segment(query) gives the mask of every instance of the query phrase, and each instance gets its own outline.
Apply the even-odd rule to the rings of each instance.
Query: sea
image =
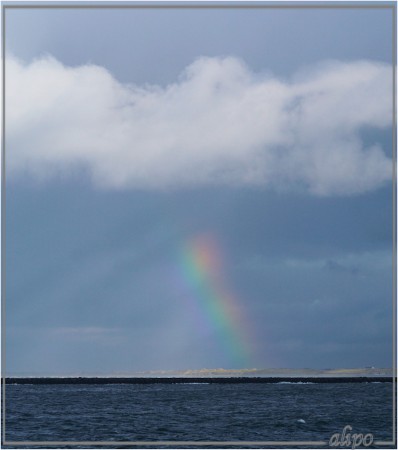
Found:
[[[285,382],[274,384],[209,384],[188,382],[183,384],[91,384],[86,385],[66,384],[6,384],[5,407],[5,438],[3,448],[33,448],[35,442],[40,442],[39,448],[48,448],[46,442],[62,441],[56,448],[89,448],[87,441],[109,443],[102,448],[117,448],[118,442],[124,443],[124,448],[145,448],[148,442],[160,442],[151,448],[179,448],[181,441],[181,448],[268,448],[314,447],[310,442],[324,441],[327,449],[332,435],[353,434],[367,436],[365,443],[369,447],[389,448],[380,441],[391,441],[393,437],[393,383],[387,382],[340,383],[297,383]],[[126,442],[142,442],[142,445],[128,446]]]

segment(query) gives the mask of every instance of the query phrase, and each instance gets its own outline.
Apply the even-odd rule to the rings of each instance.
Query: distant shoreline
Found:
[[[356,376],[350,377],[347,376],[343,377],[11,377],[5,378],[5,383],[10,385],[13,384],[190,384],[194,383],[203,384],[218,384],[259,383],[290,383],[306,384],[313,383],[346,383],[393,382],[393,377],[386,377],[380,376],[376,377]]]

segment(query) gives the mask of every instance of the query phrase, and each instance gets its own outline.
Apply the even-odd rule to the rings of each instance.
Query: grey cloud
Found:
[[[358,275],[359,271],[358,267],[352,266],[346,266],[340,263],[333,260],[327,260],[325,264],[325,268],[332,271],[347,273],[354,275]]]

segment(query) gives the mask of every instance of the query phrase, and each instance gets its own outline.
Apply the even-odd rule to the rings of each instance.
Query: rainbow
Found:
[[[199,235],[184,243],[179,256],[179,269],[190,295],[185,296],[192,310],[198,320],[198,325],[205,330],[212,330],[217,338],[217,342],[228,359],[230,363],[241,368],[249,368],[251,362],[252,344],[246,318],[237,297],[228,288],[223,272],[225,268],[221,247],[213,235]]]

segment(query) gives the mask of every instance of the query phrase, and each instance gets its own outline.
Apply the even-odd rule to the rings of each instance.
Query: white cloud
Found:
[[[386,128],[391,125],[392,98],[391,85],[391,67],[386,64],[364,61],[346,63],[330,62],[300,73],[290,80],[283,80],[267,75],[254,73],[238,58],[199,58],[191,64],[174,84],[165,87],[126,85],[119,83],[104,68],[92,65],[69,68],[49,56],[26,64],[12,57],[6,60],[6,124],[7,170],[9,174],[23,173],[42,178],[63,175],[78,167],[87,167],[95,185],[103,188],[156,189],[208,185],[242,185],[288,189],[304,188],[314,195],[348,195],[375,189],[391,179],[392,162],[378,145],[366,148],[359,135],[364,127]]]

